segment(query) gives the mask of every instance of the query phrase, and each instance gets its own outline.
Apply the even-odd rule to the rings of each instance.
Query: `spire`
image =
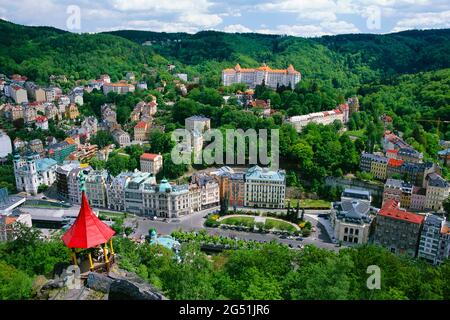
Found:
[[[116,232],[100,220],[94,213],[89,204],[84,191],[82,193],[82,201],[80,210],[77,218],[69,230],[63,235],[62,239],[66,246],[70,248],[78,248],[85,249],[95,247],[108,241]]]

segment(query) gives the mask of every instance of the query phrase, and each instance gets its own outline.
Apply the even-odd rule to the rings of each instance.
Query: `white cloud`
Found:
[[[278,25],[276,28],[272,29],[265,28],[256,30],[256,32],[268,34],[283,34],[295,36],[312,37],[337,34],[354,33],[359,32],[359,29],[352,24],[345,21],[325,21],[319,24],[297,25]]]
[[[187,23],[190,25],[208,28],[215,26],[221,23],[222,23],[222,18],[216,14],[209,14],[193,12],[188,12],[181,14],[178,20],[183,23]]]
[[[206,0],[185,0],[181,1],[159,0],[114,0],[112,1],[114,8],[123,11],[148,11],[148,13],[154,12],[155,13],[169,13],[191,11],[202,12],[206,12],[208,8],[211,4]]]
[[[406,18],[399,21],[398,22],[392,31],[395,32],[411,29],[436,28],[450,28],[450,10],[442,12],[433,12],[421,13],[413,14]]]
[[[226,32],[233,33],[245,33],[252,32],[252,30],[240,24],[232,24],[234,25],[229,25],[223,28],[225,29],[222,29]]]

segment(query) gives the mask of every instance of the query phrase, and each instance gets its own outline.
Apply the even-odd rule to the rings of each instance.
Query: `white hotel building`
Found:
[[[292,124],[295,128],[297,132],[301,132],[303,128],[311,122],[319,124],[328,125],[332,124],[333,122],[337,120],[344,124],[348,122],[349,116],[349,106],[346,104],[341,104],[338,108],[328,111],[317,112],[304,115],[295,116],[288,118],[287,122]]]
[[[264,81],[265,85],[272,88],[277,88],[277,86],[289,86],[293,89],[297,83],[301,81],[301,73],[295,70],[291,63],[287,69],[272,69],[264,64],[257,68],[253,68],[249,69],[245,68],[241,68],[238,63],[234,68],[224,69],[222,72],[222,81],[225,86],[228,86],[235,83],[244,83],[253,89],[256,85],[260,85]]]
[[[244,206],[260,208],[284,208],[286,189],[286,176],[285,171],[282,170],[272,171],[266,168],[262,168],[258,166],[254,166],[245,172],[245,195]]]

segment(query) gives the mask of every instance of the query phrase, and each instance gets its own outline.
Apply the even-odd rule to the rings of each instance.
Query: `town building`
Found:
[[[29,105],[25,105],[23,109],[23,117],[25,124],[30,124],[35,122],[37,116],[37,112],[35,108],[34,107]]]
[[[163,163],[163,159],[162,155],[158,154],[145,153],[141,155],[140,160],[140,168],[142,172],[152,173],[152,174],[156,176],[158,172],[162,169]]]
[[[94,207],[101,208],[107,208],[107,186],[109,183],[109,173],[105,170],[91,170],[87,175],[85,181],[86,194],[90,205]]]
[[[55,160],[47,158],[40,159],[36,159],[30,156],[25,159],[16,154],[13,159],[15,180],[16,180],[16,186],[17,190],[26,192],[35,196],[38,192],[38,188],[42,185],[51,186],[56,179],[55,174],[57,164]]]
[[[220,199],[226,200],[229,206],[235,208],[244,206],[245,202],[245,172],[235,172],[231,167],[224,166],[217,171],[211,173],[211,175],[217,177],[219,184]]]
[[[125,147],[131,145],[130,136],[128,133],[121,129],[116,129],[112,131],[112,135],[114,139],[120,146],[121,147]]]
[[[441,263],[448,258],[448,247],[449,243],[448,230],[448,223],[444,217],[428,214],[425,218],[421,234],[418,252],[418,257],[424,259],[428,262],[436,265]]]
[[[142,121],[139,121],[134,127],[134,140],[137,141],[141,142],[146,141],[148,140],[148,136],[150,128],[150,124],[146,122]]]
[[[370,212],[370,200],[368,201],[371,197],[369,191],[361,191],[355,192],[355,190],[347,189],[341,194],[341,201],[333,203],[332,209],[330,213],[330,223],[334,233],[334,240],[343,243],[347,245],[367,243],[369,239],[370,229],[373,218]]]
[[[78,145],[77,149],[68,156],[72,160],[77,160],[83,163],[90,162],[88,161],[97,156],[98,149],[97,145],[93,145],[89,143],[84,143],[86,144],[82,144]]]
[[[398,151],[398,155],[397,153],[398,158],[407,162],[414,163],[422,163],[423,161],[423,154],[417,151],[412,148],[399,148]]]
[[[262,208],[284,208],[286,188],[286,178],[285,171],[281,170],[273,171],[266,168],[262,168],[258,166],[254,166],[246,171],[245,176],[245,198],[244,205],[249,207]]]
[[[408,212],[404,209],[400,209],[400,203],[392,199],[387,201],[386,201],[378,213],[375,220],[375,229],[373,237],[373,242],[388,248],[392,253],[406,254],[414,258],[417,254],[424,216]]]
[[[36,124],[36,127],[42,130],[47,130],[49,129],[48,122],[48,118],[44,116],[37,116],[35,120]]]
[[[341,104],[340,106],[333,110],[318,112],[310,113],[310,114],[294,116],[287,119],[287,122],[293,125],[297,131],[297,132],[301,132],[304,127],[311,123],[326,125],[332,124],[336,121],[340,122],[343,124],[347,123],[349,118],[349,108],[347,104]]]
[[[125,189],[127,185],[129,180],[132,178],[133,174],[132,172],[123,172],[113,178],[111,178],[107,187],[107,196],[108,208],[112,210],[124,212],[125,210]]]
[[[135,90],[135,86],[131,84],[129,84],[125,82],[120,82],[118,83],[104,83],[102,89],[103,87],[103,92],[106,96],[109,92],[114,92],[118,94],[125,94],[129,92],[134,92]]]
[[[201,198],[200,199],[200,205],[202,210],[219,206],[220,198],[220,194],[219,185],[216,179],[206,174],[202,173],[197,173],[192,176],[190,187],[191,191],[194,186],[199,188]]]
[[[443,211],[443,203],[449,196],[450,188],[450,184],[437,173],[429,173],[426,178],[426,191],[425,208],[430,210],[439,211]]]
[[[77,146],[75,142],[71,139],[67,137],[64,141],[54,144],[49,145],[46,149],[49,157],[57,161],[57,163],[61,164],[68,158],[70,154],[76,150]]]
[[[45,91],[33,82],[29,82],[31,81],[25,83],[24,88],[26,89],[28,97],[30,97],[31,100],[38,102],[43,102],[47,101]]]
[[[69,96],[70,102],[79,106],[81,106],[84,104],[83,95],[83,88],[81,87],[77,88],[74,88],[69,94]]]
[[[34,139],[30,141],[29,140],[28,147],[32,153],[43,154],[44,152],[44,147],[42,141],[39,139]]]
[[[146,173],[135,171],[131,177],[127,180],[127,184],[125,186],[125,194],[124,203],[126,212],[137,214],[144,214],[145,210],[144,209],[143,194],[144,186],[151,186],[156,185],[156,180],[154,176],[150,173]]]
[[[269,87],[275,89],[280,86],[286,86],[294,89],[296,84],[301,81],[301,76],[300,72],[295,70],[291,63],[287,69],[272,69],[264,64],[257,68],[242,68],[238,63],[233,69],[224,69],[222,72],[222,83],[226,86],[236,83],[243,83],[253,88],[257,85],[264,84]]]
[[[77,169],[81,167],[81,164],[77,161],[65,161],[63,164],[58,166],[55,173],[56,179],[56,186],[57,192],[60,197],[65,200],[69,200],[69,174],[72,170]]]
[[[403,180],[395,179],[387,179],[384,186],[383,197],[382,203],[384,204],[387,200],[393,199],[398,202],[400,202],[400,207],[407,209],[411,208],[412,201],[413,187],[412,183],[404,182]]]
[[[68,119],[72,120],[78,118],[80,114],[77,105],[74,103],[70,103],[68,107],[66,109],[66,114],[65,114]]]
[[[12,152],[12,145],[10,137],[2,130],[0,128],[0,163],[1,163],[7,160],[7,158]]]
[[[91,116],[87,117],[82,121],[79,132],[82,133],[86,134],[88,138],[93,135],[97,134],[98,128],[98,121],[96,117],[94,116]]]
[[[82,195],[80,174],[86,175],[93,169],[89,165],[81,164],[77,167],[76,167],[70,171],[67,177],[68,193],[68,201],[72,204],[81,204]]]
[[[425,209],[426,199],[426,189],[421,187],[415,186],[413,186],[413,188],[411,196],[411,202],[410,209],[416,211],[422,211]]]
[[[20,104],[28,102],[27,91],[23,88],[17,85],[11,85],[10,88],[10,97],[14,100],[16,104]]]
[[[347,99],[347,103],[349,107],[349,116],[354,113],[359,112],[360,109],[359,100],[357,96],[355,96]]]
[[[369,207],[372,201],[372,197],[369,191],[365,190],[347,188],[342,192],[341,197],[341,202],[346,201],[352,201],[357,200],[360,202],[366,203]]]
[[[7,188],[0,188],[0,242],[2,241],[13,240],[13,228],[15,223],[19,222],[31,228],[32,224],[31,219],[31,215],[27,213],[24,213],[18,208],[26,201],[25,197],[13,195],[9,195]]]

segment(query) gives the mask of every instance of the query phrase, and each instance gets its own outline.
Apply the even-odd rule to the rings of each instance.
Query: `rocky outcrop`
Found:
[[[109,293],[109,300],[167,300],[159,291],[136,275],[132,273],[128,273],[124,276],[120,276],[115,274],[110,274],[110,278],[115,278],[113,282],[111,283]]]
[[[101,274],[93,272],[90,272],[87,277],[86,286],[91,289],[97,291],[104,293],[108,293],[110,289],[110,287],[114,280],[106,275]]]

